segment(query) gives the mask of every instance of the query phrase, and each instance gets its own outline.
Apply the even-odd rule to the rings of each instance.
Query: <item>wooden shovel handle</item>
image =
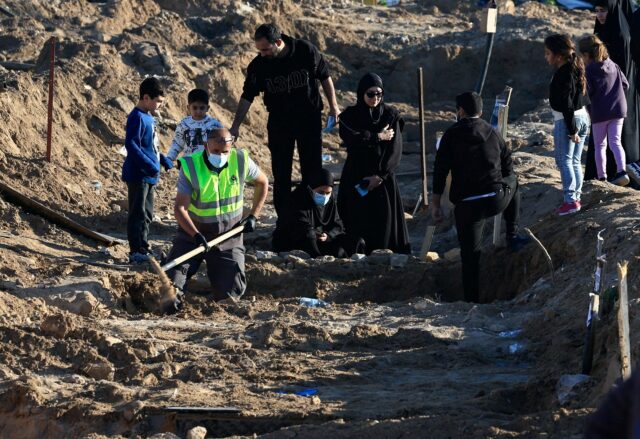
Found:
[[[204,252],[204,247],[198,246],[197,248],[167,263],[161,267],[164,272],[199,254]],[[240,225],[220,235],[207,243],[211,247],[215,246],[228,239],[243,232],[244,229],[244,225]]]

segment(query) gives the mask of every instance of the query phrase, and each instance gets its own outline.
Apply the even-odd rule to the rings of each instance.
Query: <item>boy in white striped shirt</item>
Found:
[[[182,120],[178,125],[176,129],[173,141],[167,156],[174,163],[181,153],[185,156],[189,156],[204,149],[209,135],[215,129],[223,128],[223,125],[216,119],[207,114],[209,102],[209,97],[207,91],[200,89],[192,89],[188,95],[188,108],[190,115]]]

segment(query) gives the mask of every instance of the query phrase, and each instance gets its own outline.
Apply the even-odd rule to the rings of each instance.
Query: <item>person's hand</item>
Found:
[[[332,106],[329,111],[329,116],[334,116],[337,122],[339,120],[339,116],[341,112],[337,106]]]
[[[388,126],[387,124],[379,134],[378,132],[378,139],[381,141],[388,141],[392,139],[394,135],[394,130]]]
[[[199,232],[193,237],[196,244],[203,247],[204,248],[204,252],[206,253],[211,249],[205,237]]]
[[[577,144],[580,143],[580,137],[578,133],[573,134],[575,135],[571,135],[569,136],[571,140],[572,141]]]
[[[244,226],[244,228],[243,232],[246,233],[252,232],[256,229],[257,223],[256,217],[253,215],[248,215],[248,216],[240,221],[237,225],[238,226]]]
[[[174,165],[173,161],[166,156],[162,154],[160,156],[160,162],[163,167],[164,167],[165,171],[168,171],[174,167]]]
[[[441,223],[444,219],[444,215],[441,207],[437,206],[439,207],[432,206],[431,209],[431,213],[432,217],[437,224]]]
[[[383,180],[383,179],[376,175],[372,175],[374,176],[367,177],[363,179],[369,181],[367,188],[370,191],[375,189],[382,184]]]
[[[238,139],[239,135],[239,127],[232,126],[229,130],[229,133],[236,139]]]
[[[318,241],[324,242],[327,241],[328,237],[329,236],[325,233],[322,233],[317,236]]]

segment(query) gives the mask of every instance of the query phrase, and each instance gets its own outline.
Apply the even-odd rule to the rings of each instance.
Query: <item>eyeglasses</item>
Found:
[[[219,137],[215,139],[217,142],[224,143],[233,143],[236,139],[236,137],[234,136],[229,136],[227,137]]]
[[[200,106],[192,106],[191,108],[194,110],[206,111],[208,107],[207,105],[202,105]]]
[[[370,98],[378,97],[382,97],[383,95],[383,91],[379,91],[381,92],[366,92],[366,96]]]

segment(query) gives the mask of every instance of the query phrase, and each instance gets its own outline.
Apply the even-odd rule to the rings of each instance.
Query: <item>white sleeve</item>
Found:
[[[256,163],[250,158],[248,158],[248,165],[247,163],[248,168],[246,180],[248,182],[254,181],[260,174],[260,169]]]
[[[184,121],[180,122],[176,128],[173,141],[168,153],[167,152],[167,156],[170,160],[175,161],[180,153],[184,149],[185,145],[185,141],[184,136],[185,132],[188,128]]]

